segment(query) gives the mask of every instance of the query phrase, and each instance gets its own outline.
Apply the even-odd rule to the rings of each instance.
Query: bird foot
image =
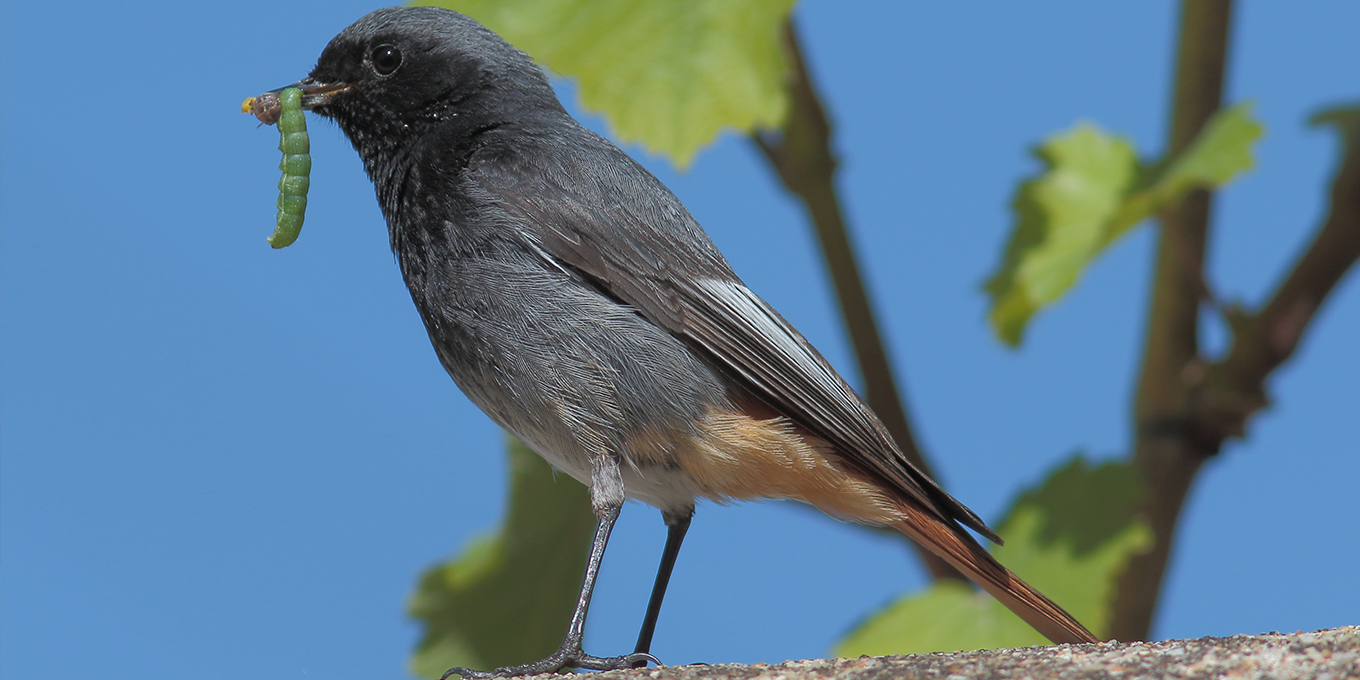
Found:
[[[612,657],[597,657],[586,654],[578,647],[574,649],[563,648],[548,657],[536,662],[515,666],[500,667],[490,671],[483,671],[459,667],[451,668],[441,676],[440,680],[446,680],[452,676],[459,676],[465,680],[480,680],[492,678],[506,678],[557,672],[568,669],[611,670],[645,667],[648,662],[661,665],[657,658],[647,653],[636,653]]]

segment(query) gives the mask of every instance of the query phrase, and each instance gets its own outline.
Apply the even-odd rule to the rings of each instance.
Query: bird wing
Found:
[[[705,351],[758,396],[833,445],[850,463],[884,480],[945,520],[955,519],[996,542],[1000,539],[975,515],[907,461],[876,416],[810,343],[786,320],[742,283],[712,242],[680,202],[662,183],[613,145],[580,127],[567,133],[556,131],[548,139],[516,138],[518,147],[474,155],[466,174],[477,197],[503,209],[540,253],[583,274],[606,294],[637,309],[646,318]]]

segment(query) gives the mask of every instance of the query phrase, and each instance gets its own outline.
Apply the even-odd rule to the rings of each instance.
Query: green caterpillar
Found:
[[[301,107],[301,89],[286,88],[277,93],[270,92],[244,101],[241,111],[251,113],[264,124],[277,124],[281,137],[279,148],[284,154],[279,167],[283,173],[278,185],[280,193],[277,203],[276,230],[267,240],[273,248],[278,249],[292,244],[297,238],[304,220],[311,163],[309,152],[309,141],[304,114]]]

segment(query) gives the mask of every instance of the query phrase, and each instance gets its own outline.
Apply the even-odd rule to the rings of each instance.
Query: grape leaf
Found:
[[[993,299],[990,318],[996,332],[1007,344],[1018,345],[1027,321],[1043,306],[1054,301],[1074,283],[1083,267],[1095,254],[1103,235],[1103,226],[1118,212],[1124,197],[1137,182],[1139,169],[1132,143],[1110,135],[1092,125],[1080,124],[1070,132],[1050,138],[1034,152],[1048,171],[1021,184],[1013,201],[1016,224],[999,270],[984,286]]]
[[[1244,103],[1217,111],[1186,150],[1175,157],[1140,163],[1133,145],[1086,122],[1072,130],[1049,138],[1034,153],[1046,167],[1039,175],[1021,182],[1013,201],[1015,225],[998,269],[983,286],[991,298],[990,322],[999,339],[1011,346],[1019,346],[1028,322],[1042,308],[1053,303],[1074,286],[1083,271],[1112,243],[1156,212],[1179,201],[1192,189],[1220,187],[1252,166],[1251,148],[1264,129],[1250,117],[1250,105]]]
[[[785,76],[788,68],[779,33],[794,0],[691,0],[687,2],[637,2],[633,0],[420,0],[414,4],[443,6],[470,15],[557,73],[577,78],[581,100],[585,108],[603,113],[621,142],[637,141],[649,150],[665,154],[681,167],[689,165],[696,151],[727,127],[742,131],[782,125],[787,107]]]

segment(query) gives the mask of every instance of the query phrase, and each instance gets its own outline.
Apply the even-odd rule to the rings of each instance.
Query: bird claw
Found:
[[[451,668],[441,676],[439,680],[446,680],[452,676],[459,676],[464,680],[482,680],[494,678],[506,678],[557,672],[563,670],[576,668],[590,670],[614,670],[645,667],[648,662],[661,666],[659,659],[648,653],[636,653],[613,657],[597,657],[585,654],[578,649],[573,653],[561,650],[540,661],[516,666],[501,667],[488,671],[484,671],[459,667]]]
[[[648,653],[641,652],[613,657],[595,657],[583,654],[574,667],[590,670],[613,670],[633,668],[644,668],[649,662],[658,666],[662,665],[659,659]]]

